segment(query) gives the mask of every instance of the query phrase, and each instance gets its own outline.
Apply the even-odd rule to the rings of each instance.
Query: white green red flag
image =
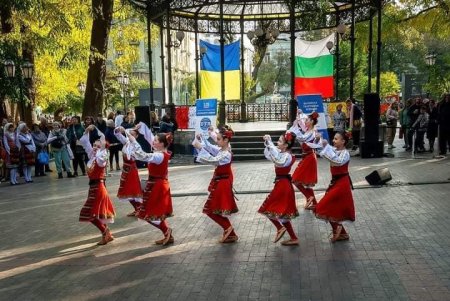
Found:
[[[322,95],[322,98],[334,97],[334,80],[333,75],[334,57],[330,52],[326,46],[327,42],[330,41],[334,42],[334,34],[333,34],[319,41],[308,41],[296,39],[295,44],[295,96],[301,95],[318,94]]]

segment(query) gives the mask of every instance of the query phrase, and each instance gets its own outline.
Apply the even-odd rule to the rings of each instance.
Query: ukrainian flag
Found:
[[[201,98],[205,99],[214,98],[221,100],[221,66],[220,45],[214,45],[201,40],[200,43],[200,47],[205,47],[206,51],[201,60],[200,84],[201,92]],[[235,42],[224,46],[225,62],[224,66],[225,84],[225,100],[240,100],[240,68],[239,64],[240,50],[240,41]]]

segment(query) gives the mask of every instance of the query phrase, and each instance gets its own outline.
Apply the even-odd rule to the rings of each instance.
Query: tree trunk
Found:
[[[106,72],[106,62],[108,39],[111,26],[113,11],[113,6],[114,0],[92,0],[93,20],[91,34],[89,66],[88,70],[85,95],[83,107],[83,118],[87,116],[96,116],[98,113],[102,113],[102,109],[103,107]]]
[[[0,17],[1,31],[2,35],[6,35],[12,32],[13,27],[12,18],[12,12],[11,7],[10,5],[2,4],[4,5],[0,5]],[[5,103],[6,99],[6,95],[3,90],[0,93],[0,122],[5,118],[7,118],[6,104]]]
[[[36,122],[36,115],[33,119],[33,112],[35,108],[35,78],[34,76],[30,79],[23,79],[24,95],[23,104],[24,112],[24,116],[21,117],[23,121],[27,124],[30,129],[32,124]],[[22,52],[22,57],[24,61],[28,61],[34,65],[35,65],[34,54],[34,48],[31,42],[27,41],[23,43]],[[24,35],[27,30],[27,27],[22,27],[21,31]],[[26,101],[25,98],[28,98],[29,101]]]

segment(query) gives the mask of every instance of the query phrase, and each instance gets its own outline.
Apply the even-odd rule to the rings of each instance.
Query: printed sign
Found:
[[[329,140],[328,135],[327,129],[327,125],[323,103],[321,95],[301,95],[297,96],[298,108],[302,110],[304,114],[308,115],[315,111],[319,114],[318,122],[316,125],[317,130],[319,131],[324,139]]]
[[[216,125],[217,113],[217,99],[198,99],[196,102],[196,110],[195,135],[200,134],[206,139],[209,137],[208,128]]]

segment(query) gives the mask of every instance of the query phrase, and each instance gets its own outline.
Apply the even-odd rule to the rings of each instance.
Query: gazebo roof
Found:
[[[138,9],[145,11],[151,21],[158,23],[162,22],[165,29],[169,23],[170,29],[192,32],[197,28],[198,33],[218,33],[218,22],[220,18],[220,2],[223,2],[223,15],[224,25],[227,32],[237,34],[241,32],[240,22],[244,22],[244,32],[253,29],[257,21],[264,21],[282,32],[289,32],[290,4],[294,4],[296,22],[295,31],[301,31],[335,27],[338,15],[341,22],[350,23],[351,9],[351,0],[336,1],[318,0],[221,0],[127,0]],[[356,22],[367,20],[370,15],[371,8],[375,8],[376,3],[383,0],[355,0],[355,18]],[[170,7],[170,20],[168,23],[165,16]]]

